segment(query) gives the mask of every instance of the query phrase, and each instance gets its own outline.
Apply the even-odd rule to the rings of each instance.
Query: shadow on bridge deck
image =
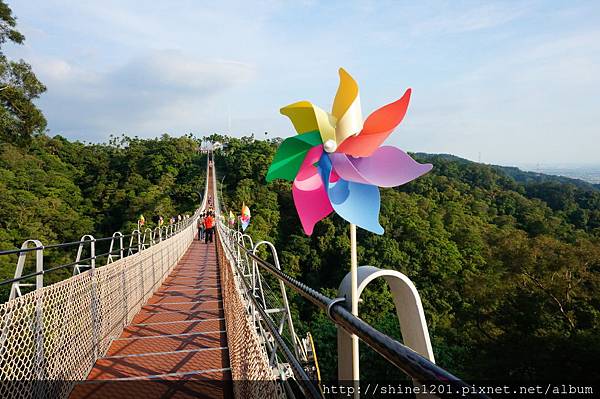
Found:
[[[88,376],[88,380],[75,386],[71,398],[202,398],[214,398],[233,397],[219,273],[214,244],[205,244],[195,240],[161,287],[134,318],[131,324],[126,327],[119,338],[113,341],[105,357],[98,360]]]

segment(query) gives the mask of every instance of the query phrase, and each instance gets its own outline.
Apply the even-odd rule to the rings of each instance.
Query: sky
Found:
[[[89,142],[106,142],[110,134],[146,137],[192,133],[198,136],[216,133],[262,137],[287,137],[296,133],[288,119],[278,113],[281,107],[305,99],[329,111],[338,85],[338,67],[344,67],[359,83],[364,118],[376,109],[401,97],[408,86],[413,90],[407,116],[386,143],[414,152],[449,153],[477,161],[507,165],[534,164],[600,164],[600,1],[425,1],[238,1],[125,1],[7,0],[26,39],[24,46],[4,45],[7,56],[25,59],[48,89],[37,102],[47,118],[50,133]]]

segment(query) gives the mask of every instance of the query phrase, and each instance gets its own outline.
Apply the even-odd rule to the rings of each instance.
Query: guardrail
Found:
[[[252,358],[251,364],[245,367],[267,367],[272,378],[276,377],[280,383],[279,387],[290,397],[294,397],[293,391],[299,388],[305,398],[324,398],[315,382],[308,374],[301,363],[296,345],[288,340],[298,339],[293,332],[293,325],[288,321],[291,335],[284,339],[283,335],[284,325],[287,317],[291,317],[287,308],[278,309],[266,307],[265,293],[273,295],[272,291],[259,282],[261,278],[252,268],[250,262],[237,251],[234,243],[242,237],[231,230],[219,224],[218,233],[218,245],[219,253],[227,259],[222,266],[224,293],[228,283],[234,285],[237,294],[245,305],[240,307],[241,312],[246,313],[250,316],[249,324],[244,335],[258,337],[259,333],[262,337],[256,351],[261,352],[270,359],[265,362]],[[232,348],[230,338],[230,355],[233,360],[241,354],[236,353],[236,348]],[[263,397],[245,392],[239,397]],[[274,315],[283,313],[282,320],[273,320]],[[248,351],[246,345],[241,345],[238,351]],[[284,290],[282,296],[282,302],[288,300]],[[239,379],[250,379],[245,375],[241,375]],[[281,356],[283,363],[277,360],[278,354]],[[296,384],[289,384],[292,379]],[[231,302],[232,293],[228,301]]]
[[[186,229],[189,225],[193,224],[197,214],[176,223],[152,230],[148,229],[142,234],[139,230],[135,230],[130,234],[124,235],[120,232],[115,232],[111,237],[95,238],[87,233],[78,241],[58,244],[44,245],[38,240],[26,240],[19,249],[0,251],[0,256],[18,255],[14,278],[0,281],[0,286],[11,284],[9,299],[13,299],[24,294],[22,288],[31,287],[38,290],[44,286],[44,276],[50,273],[69,268],[73,268],[73,275],[97,266],[103,260],[107,264],[145,250],[154,245]],[[45,251],[54,250],[63,250],[62,258],[69,256],[68,251],[77,249],[74,261],[47,268],[44,267]],[[30,252],[35,252],[35,272],[23,274]],[[100,253],[95,253],[99,244],[109,246],[108,251]],[[128,246],[123,246],[123,240],[129,238],[130,242]],[[82,258],[84,252],[88,252],[90,256]],[[35,278],[35,283],[26,282]],[[115,242],[119,244],[115,249]],[[29,244],[34,244],[33,248]]]
[[[5,281],[4,284],[17,284],[15,297],[0,306],[0,398],[60,398],[67,397],[76,381],[85,379],[98,358],[104,356],[112,340],[118,337],[146,302],[160,286],[186,251],[195,236],[198,215],[205,208],[208,177],[207,173],[204,202],[191,218],[184,220],[178,232],[173,227],[162,240],[146,247],[139,231],[137,244],[131,246],[136,249],[127,257],[128,248],[123,248],[122,239],[129,237],[117,234],[104,239],[86,239],[78,242],[46,246],[38,242],[35,247],[2,252],[10,254],[18,253],[24,264],[24,254],[36,251],[37,272]],[[98,257],[92,249],[90,258],[82,259],[80,250],[75,262],[43,270],[43,249],[77,245],[90,245],[110,239],[118,243],[118,248],[109,250],[110,254],[117,253],[118,259],[108,258],[106,266],[96,267]],[[43,286],[43,275],[51,271],[76,266],[87,266],[87,271],[79,267],[80,272],[71,277],[48,286]],[[22,281],[34,277],[37,281],[35,290],[18,296],[21,287],[26,286]]]
[[[74,380],[84,379],[96,360],[105,354],[111,341],[119,336],[124,326],[128,324],[165,279],[192,242],[196,228],[191,224],[178,234],[143,251],[115,261],[104,267],[93,268],[62,281],[20,296],[0,305],[0,381],[0,397],[62,397],[68,394]],[[45,386],[53,392],[35,393],[28,385],[30,381],[61,380]]]
[[[289,276],[273,265],[257,256],[252,250],[247,248],[237,240],[233,240],[238,250],[245,256],[250,258],[265,271],[315,305],[320,309],[326,312],[331,321],[348,333],[357,335],[362,341],[419,384],[442,384],[448,388],[445,392],[437,394],[442,397],[455,397],[456,392],[468,392],[462,397],[475,398],[489,398],[485,395],[480,394],[466,383],[405,345],[377,330],[359,318],[355,316],[344,306],[346,302],[345,298],[332,299],[318,292],[299,281]]]

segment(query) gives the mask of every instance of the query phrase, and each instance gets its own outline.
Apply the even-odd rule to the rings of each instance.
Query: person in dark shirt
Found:
[[[204,221],[204,213],[202,213],[199,218],[198,221],[197,227],[198,229],[198,240],[201,241],[204,239],[205,232]]]

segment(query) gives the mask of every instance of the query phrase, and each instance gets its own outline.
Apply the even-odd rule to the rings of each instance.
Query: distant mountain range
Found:
[[[576,185],[578,188],[592,190],[600,190],[600,184],[595,184],[579,179],[531,171],[526,171],[522,170],[517,167],[494,165],[488,165],[493,168],[511,177],[519,182],[526,183],[554,182],[561,183]],[[477,163],[451,154],[441,154],[415,153],[420,159],[442,159],[464,163]]]
[[[540,164],[532,165],[517,165],[521,170],[532,171],[549,175],[553,175],[562,176],[574,179],[579,179],[596,185],[600,184],[600,165],[538,165]]]

